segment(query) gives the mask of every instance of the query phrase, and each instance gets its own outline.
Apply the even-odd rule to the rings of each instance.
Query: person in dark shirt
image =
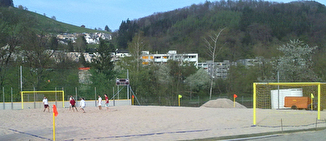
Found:
[[[76,100],[75,102],[74,98],[71,98],[70,102],[73,112],[74,110],[74,109],[78,112],[76,105]]]

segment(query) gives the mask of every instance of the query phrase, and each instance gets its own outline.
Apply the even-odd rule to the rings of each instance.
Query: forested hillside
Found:
[[[326,7],[318,2],[309,1],[305,1],[286,3],[276,3],[265,1],[250,0],[234,1],[221,1],[203,3],[205,4],[193,5],[188,7],[182,8],[167,12],[154,14],[146,17],[131,21],[129,20],[122,22],[119,31],[119,35],[117,38],[118,48],[127,48],[127,41],[131,41],[132,37],[136,32],[140,31],[144,32],[144,36],[149,41],[147,47],[150,51],[164,53],[173,48],[179,52],[194,52],[199,53],[199,56],[204,59],[209,59],[206,54],[204,49],[205,47],[203,39],[209,33],[224,28],[228,29],[222,33],[219,41],[219,45],[225,48],[224,52],[217,56],[218,60],[221,61],[225,59],[234,61],[242,58],[253,58],[257,56],[261,56],[269,58],[278,54],[275,48],[291,39],[299,39],[312,46],[318,45],[321,51],[325,46],[326,16]]]

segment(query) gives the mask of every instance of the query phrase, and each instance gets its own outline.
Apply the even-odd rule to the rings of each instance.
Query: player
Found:
[[[74,110],[74,109],[78,112],[76,105],[76,102],[72,96],[72,99],[70,100],[70,104],[72,108],[73,112]]]
[[[109,109],[109,100],[107,94],[103,95],[105,96],[105,106],[108,111]]]
[[[101,105],[102,101],[102,99],[100,95],[98,95],[98,106],[100,111],[102,109]]]
[[[80,107],[83,112],[84,114],[85,112],[86,103],[84,99],[84,98],[81,98],[80,105]]]
[[[49,113],[50,112],[49,109],[48,101],[46,97],[45,96],[43,100],[44,108],[43,112],[45,112],[45,111],[47,108]]]
[[[70,103],[69,110],[70,111],[72,107],[71,102],[71,101],[73,98],[71,95],[69,99]]]

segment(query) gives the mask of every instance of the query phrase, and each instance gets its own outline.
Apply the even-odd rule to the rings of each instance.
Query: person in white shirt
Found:
[[[46,97],[44,97],[43,101],[44,109],[43,111],[44,113],[47,108],[49,113],[50,112],[49,109],[48,101]]]
[[[102,103],[102,99],[100,95],[98,97],[98,106],[100,111],[102,109],[101,105]]]
[[[85,102],[84,98],[81,98],[80,105],[80,107],[84,114],[85,112],[85,110],[84,110],[86,106],[86,102]]]

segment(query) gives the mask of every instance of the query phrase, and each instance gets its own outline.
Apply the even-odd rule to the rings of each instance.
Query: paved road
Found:
[[[262,141],[326,141],[326,130],[323,130],[319,131],[310,131],[302,132],[290,133],[274,135],[267,136],[263,138],[262,137],[256,138],[246,139],[244,140]]]

